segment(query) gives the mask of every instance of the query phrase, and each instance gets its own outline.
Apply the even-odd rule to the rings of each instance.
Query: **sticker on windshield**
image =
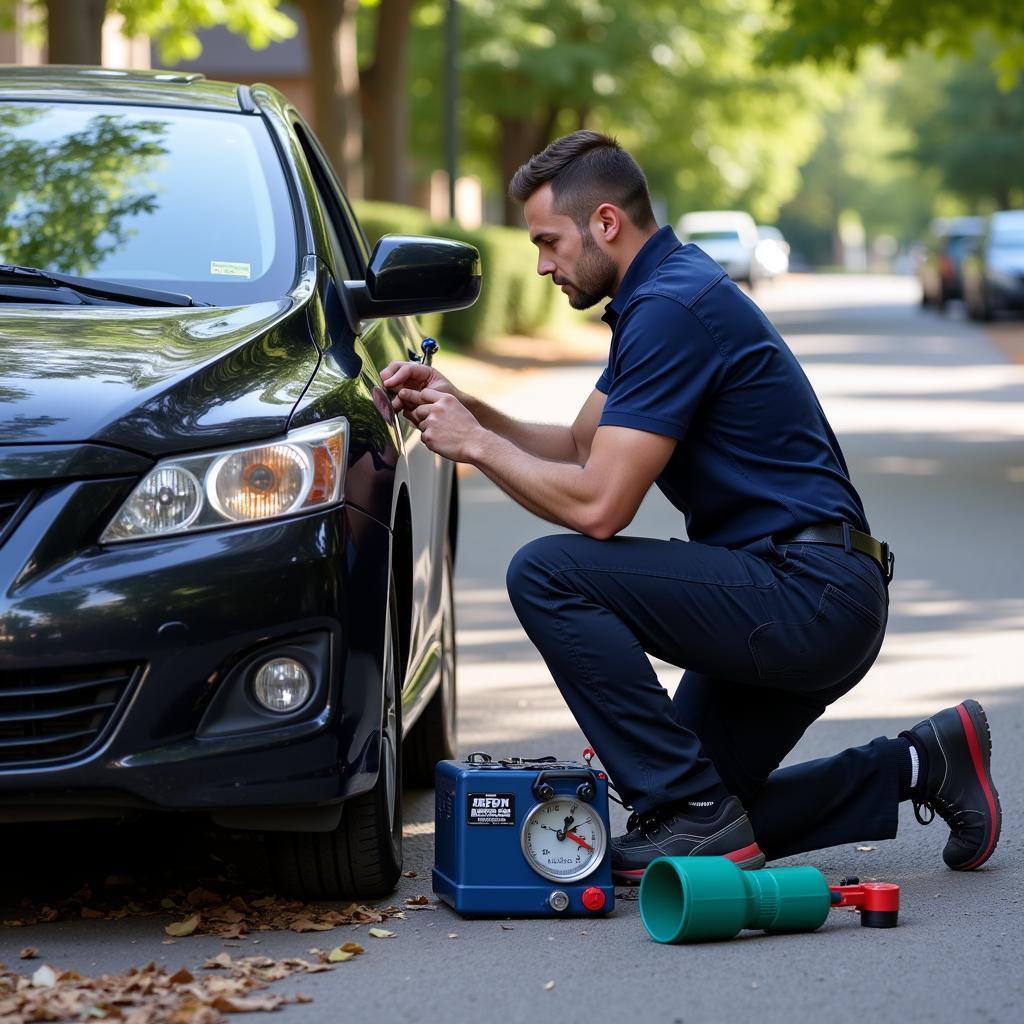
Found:
[[[218,275],[249,278],[251,277],[251,265],[247,262],[237,262],[212,260],[210,266],[210,271],[211,275]]]

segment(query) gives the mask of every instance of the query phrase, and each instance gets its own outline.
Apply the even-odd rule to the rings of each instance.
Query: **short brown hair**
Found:
[[[585,229],[595,208],[603,202],[610,202],[622,209],[637,227],[646,228],[656,224],[645,175],[635,160],[613,137],[590,130],[579,130],[555,140],[518,169],[511,180],[508,191],[510,197],[524,203],[543,185],[550,182],[556,210],[572,218],[580,230]]]

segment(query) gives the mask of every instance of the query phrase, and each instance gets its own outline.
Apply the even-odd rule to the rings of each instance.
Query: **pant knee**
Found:
[[[552,579],[562,561],[557,555],[561,548],[560,542],[563,538],[557,535],[539,538],[528,543],[518,550],[510,561],[506,574],[506,588],[514,608],[519,612],[521,608],[549,595],[552,587]]]

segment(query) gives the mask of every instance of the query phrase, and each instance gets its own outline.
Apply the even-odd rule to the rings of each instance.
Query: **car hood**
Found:
[[[0,444],[99,442],[153,455],[231,444],[284,432],[290,414],[316,368],[319,354],[308,330],[303,304],[284,300],[227,308],[130,308],[101,306],[48,309],[0,306]]]

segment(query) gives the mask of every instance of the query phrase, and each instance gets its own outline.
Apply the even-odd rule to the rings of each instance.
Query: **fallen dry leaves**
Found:
[[[275,1010],[288,1003],[310,1003],[311,997],[299,994],[289,997],[262,993],[271,983],[299,972],[308,973],[333,969],[327,963],[309,963],[296,957],[279,960],[256,956],[234,960],[225,952],[205,962],[207,972],[197,977],[184,967],[172,974],[152,963],[142,968],[133,968],[123,974],[84,977],[74,970],[59,971],[45,964],[29,976],[20,976],[0,964],[0,1024],[22,1024],[27,1021],[115,1020],[130,1024],[216,1024],[224,1020],[223,1014]]]
[[[143,894],[135,898],[112,903],[99,897],[86,885],[56,907],[46,905],[36,908],[26,902],[22,918],[2,921],[6,927],[18,927],[72,918],[116,920],[128,917],[176,914],[180,918],[163,928],[167,935],[175,939],[195,935],[214,935],[227,940],[243,939],[252,932],[290,930],[298,933],[328,931],[341,926],[380,925],[393,918],[404,919],[404,910],[395,906],[380,907],[354,903],[340,910],[323,908],[316,905],[269,895],[254,898],[250,895],[223,893],[202,885],[191,890],[175,889],[159,898]],[[406,901],[410,907],[431,909],[425,896]]]

